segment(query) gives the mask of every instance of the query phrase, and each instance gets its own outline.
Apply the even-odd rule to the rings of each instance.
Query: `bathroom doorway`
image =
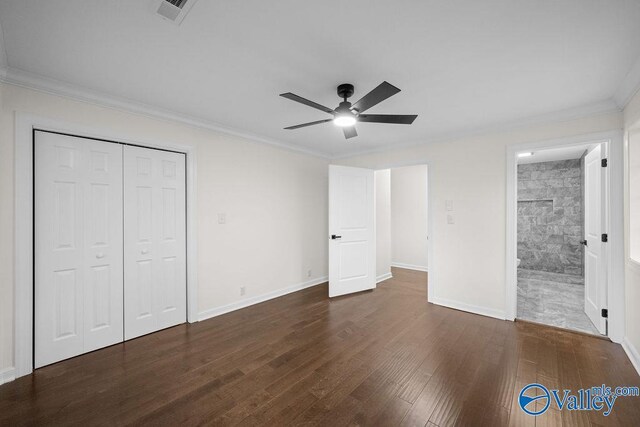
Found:
[[[605,147],[597,143],[536,151],[524,151],[517,154],[517,319],[539,323],[596,335],[606,335],[606,313],[601,307],[606,307],[607,289],[604,223],[606,219],[606,174],[602,171],[606,165]]]

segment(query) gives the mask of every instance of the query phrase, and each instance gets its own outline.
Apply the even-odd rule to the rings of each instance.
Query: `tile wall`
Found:
[[[579,241],[583,239],[583,186],[582,159],[525,164],[518,165],[518,256],[521,260],[520,268],[582,276],[583,272],[583,248]]]

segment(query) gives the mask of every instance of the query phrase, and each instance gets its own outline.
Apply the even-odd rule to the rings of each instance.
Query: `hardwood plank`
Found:
[[[640,379],[619,345],[597,338],[523,322],[507,322],[437,306],[426,302],[427,273],[393,268],[393,278],[381,283],[375,291],[328,300],[326,285],[321,285],[202,322],[179,326],[39,369],[34,374],[0,386],[0,425],[370,425],[374,426],[417,425],[501,426],[506,425],[633,425],[640,417],[638,398],[619,398],[609,418],[596,413],[560,411],[554,408],[536,419],[521,412],[516,400],[522,387],[536,380],[550,387],[576,389],[605,383],[609,385],[640,385]]]

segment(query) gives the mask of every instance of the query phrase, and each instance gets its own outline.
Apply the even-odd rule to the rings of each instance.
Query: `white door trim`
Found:
[[[15,150],[14,177],[15,181],[14,208],[15,231],[14,240],[15,249],[14,270],[15,277],[14,312],[14,358],[16,378],[30,374],[33,370],[33,217],[33,130],[37,129],[117,142],[145,147],[169,150],[185,153],[187,160],[187,212],[186,216],[187,228],[187,321],[192,323],[197,321],[197,274],[196,187],[196,148],[192,145],[180,145],[171,143],[146,140],[132,140],[123,134],[103,129],[97,129],[17,111],[15,119]]]
[[[608,158],[608,166],[606,170],[607,187],[605,203],[607,207],[606,221],[609,238],[606,249],[608,290],[607,295],[609,313],[608,322],[608,335],[611,340],[618,343],[623,341],[625,328],[624,271],[624,220],[623,175],[624,171],[623,156],[623,133],[619,130],[557,139],[519,144],[507,146],[506,153],[507,180],[506,185],[506,273],[505,315],[507,320],[515,320],[517,308],[517,270],[516,266],[517,250],[517,152],[582,145],[594,143],[602,143]]]

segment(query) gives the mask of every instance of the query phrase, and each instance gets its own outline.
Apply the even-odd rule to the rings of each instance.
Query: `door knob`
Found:
[[[339,239],[343,236],[333,234],[332,236],[331,234],[331,239],[334,240]]]
[[[101,259],[105,257],[105,254],[103,253],[97,253],[96,256],[97,259]]]
[[[587,240],[585,239],[586,240],[581,240],[580,243],[581,244],[585,246],[589,245],[588,244]]]
[[[148,254],[149,252],[149,250],[147,249],[142,249],[141,252],[141,254]]]

